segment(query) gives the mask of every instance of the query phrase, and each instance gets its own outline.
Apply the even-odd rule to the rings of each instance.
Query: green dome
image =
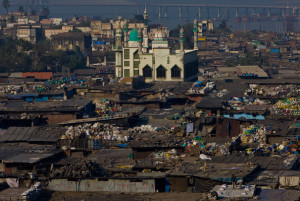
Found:
[[[135,28],[130,32],[129,37],[129,41],[138,41],[138,30],[139,29]]]

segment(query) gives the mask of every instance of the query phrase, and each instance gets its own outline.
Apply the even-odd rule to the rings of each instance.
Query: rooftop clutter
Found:
[[[272,113],[276,115],[299,115],[300,107],[300,103],[298,99],[299,98],[287,98],[289,99],[284,99],[279,101],[274,105],[272,109]]]
[[[265,143],[266,141],[266,134],[271,133],[271,128],[270,126],[260,125],[252,125],[250,126],[242,129],[241,138],[242,142],[246,144],[247,143]]]
[[[122,112],[122,108],[121,106],[117,106],[116,103],[113,102],[106,99],[100,99],[102,100],[97,99],[95,101],[94,99],[95,106],[96,104],[95,116],[100,117],[108,118],[109,117],[114,117],[117,113],[118,112]]]
[[[250,83],[249,88],[245,93],[245,94],[254,96],[273,97],[285,98],[297,95],[299,93],[299,89],[300,90],[298,85],[265,85],[251,84]]]
[[[88,85],[88,84],[86,80],[80,80],[75,77],[76,76],[71,76],[70,78],[66,77],[64,77],[60,79],[55,79],[47,81],[46,80],[46,85],[49,86],[53,86],[59,88],[63,88],[65,86],[70,86],[87,87]]]

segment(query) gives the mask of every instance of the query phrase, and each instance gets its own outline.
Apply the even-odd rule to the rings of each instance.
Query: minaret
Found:
[[[146,7],[145,5],[144,16],[144,21],[143,36],[143,52],[147,52],[148,50],[149,45],[148,32],[148,16],[146,8]]]
[[[122,36],[121,21],[121,17],[118,17],[116,32],[115,39],[115,48],[118,49],[122,49]]]
[[[182,27],[180,30],[180,40],[179,38],[180,44],[180,53],[184,53],[184,30]]]
[[[143,53],[142,50],[142,46],[143,38],[141,37],[143,37],[142,33],[142,29],[140,28],[139,27],[138,34],[138,54],[142,54]]]
[[[124,47],[128,47],[128,39],[129,41],[128,36],[128,20],[125,19],[123,27],[124,39]]]
[[[115,52],[115,67],[116,67],[115,71],[116,77],[122,77],[122,36],[121,21],[121,17],[119,17],[117,23],[117,25],[115,37],[115,47],[113,48]]]
[[[198,44],[197,46],[198,36],[198,22],[196,18],[194,21],[194,26],[193,30],[194,34],[194,50],[198,50]]]

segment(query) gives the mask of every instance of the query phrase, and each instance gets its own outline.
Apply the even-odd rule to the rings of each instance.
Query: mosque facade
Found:
[[[184,30],[180,29],[180,49],[172,49],[169,47],[167,34],[161,29],[157,30],[152,41],[149,40],[148,33],[148,16],[145,8],[144,15],[144,24],[143,28],[133,28],[129,33],[128,26],[126,19],[121,28],[121,22],[119,17],[115,35],[115,44],[113,48],[116,58],[116,78],[128,77],[143,76],[147,82],[158,81],[190,81],[197,76],[198,70],[198,60],[197,53],[198,49],[197,45],[198,29],[198,22],[194,20],[194,49],[190,50],[186,50],[183,46],[184,40]]]

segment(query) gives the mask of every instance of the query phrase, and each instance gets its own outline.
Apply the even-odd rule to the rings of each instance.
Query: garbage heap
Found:
[[[116,103],[113,102],[106,99],[100,99],[102,100],[97,99],[93,101],[96,107],[95,114],[95,116],[100,117],[112,117],[116,115],[116,112],[121,112],[123,110],[121,106],[117,106]]]
[[[245,93],[248,95],[253,95],[267,97],[279,97],[284,98],[297,95],[299,94],[300,90],[299,86],[295,85],[283,85],[273,86],[263,85],[251,84],[250,83],[249,88]]]
[[[0,88],[0,92],[2,93],[11,94],[15,94],[19,93],[23,91],[23,87],[18,85],[11,85],[9,86],[1,86]]]
[[[289,99],[284,99],[277,102],[273,107],[271,111],[272,114],[279,115],[299,115],[300,109],[300,102],[298,98],[287,98]]]
[[[121,128],[114,125],[98,123],[93,123],[95,124],[84,124],[76,126],[72,126],[66,127],[67,130],[65,134],[62,138],[63,139],[75,139],[75,137],[84,137],[90,139],[99,139],[115,141],[128,141],[129,139],[129,135],[126,135],[126,131],[123,135],[122,130]]]
[[[61,177],[66,178],[85,178],[98,176],[102,177],[106,176],[104,169],[97,164],[96,162],[90,161],[79,161],[81,162],[71,163],[73,164],[68,164],[58,169],[56,169],[52,172],[50,176],[53,178],[57,178]]]
[[[38,93],[42,93],[47,91],[50,89],[48,87],[40,84],[35,84],[37,85],[34,85],[32,89],[34,93],[35,92]]]
[[[252,125],[248,127],[242,129],[241,137],[242,143],[246,144],[251,143],[266,143],[266,135],[272,133],[271,128],[270,126],[260,125]]]
[[[257,98],[253,98],[247,97],[243,96],[245,97],[235,97],[231,98],[228,102],[230,106],[234,109],[238,109],[237,107],[245,105],[265,105],[269,104],[269,102]]]
[[[80,87],[88,87],[88,82],[85,80],[80,80],[75,77],[76,76],[71,76],[70,78],[66,77],[64,77],[60,79],[56,79],[50,80],[46,82],[46,85],[50,86],[54,86],[60,89],[67,85],[69,86]]]
[[[187,148],[187,149],[191,155],[197,155],[200,153],[206,155],[206,156],[227,155],[229,154],[229,149],[230,143],[226,143],[222,145],[218,145],[218,144],[214,142],[212,143],[206,143],[204,139],[200,136],[198,136],[191,140],[187,140],[186,143],[183,144],[183,146]]]

